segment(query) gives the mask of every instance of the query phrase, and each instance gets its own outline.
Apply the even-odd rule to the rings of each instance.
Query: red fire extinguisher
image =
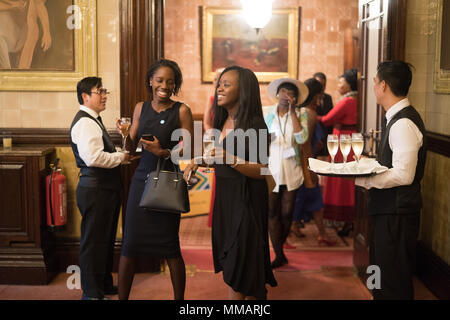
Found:
[[[61,169],[57,167],[59,160],[57,158],[55,163],[50,165],[51,171],[50,175],[46,176],[46,196],[47,218],[47,225],[52,231],[56,227],[60,227],[65,225],[67,220],[67,201],[66,184],[66,180],[65,176],[61,173]]]

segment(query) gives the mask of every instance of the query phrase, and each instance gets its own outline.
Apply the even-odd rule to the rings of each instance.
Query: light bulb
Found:
[[[243,12],[243,16],[246,22],[253,28],[257,29],[261,29],[265,27],[270,20],[272,16],[272,0],[241,0]]]

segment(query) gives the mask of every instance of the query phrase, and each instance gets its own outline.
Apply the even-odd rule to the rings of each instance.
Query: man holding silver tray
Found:
[[[379,266],[381,274],[381,288],[373,290],[374,300],[401,299],[413,299],[414,295],[412,278],[415,264],[416,241],[418,236],[420,219],[420,211],[422,207],[421,188],[420,183],[424,173],[426,157],[426,145],[424,124],[418,112],[411,106],[407,96],[412,79],[411,65],[401,61],[387,61],[379,64],[374,82],[374,92],[378,102],[386,111],[385,119],[382,126],[381,139],[378,150],[377,161],[389,169],[385,172],[369,177],[356,178],[355,184],[363,187],[369,190],[368,211],[369,209],[371,234],[370,245],[370,264]]]

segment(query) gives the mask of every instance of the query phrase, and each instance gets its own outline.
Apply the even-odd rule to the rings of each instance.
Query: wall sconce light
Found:
[[[273,0],[241,0],[242,7],[243,11],[243,16],[246,22],[259,33],[260,29],[264,28],[271,19],[272,15],[272,4]]]

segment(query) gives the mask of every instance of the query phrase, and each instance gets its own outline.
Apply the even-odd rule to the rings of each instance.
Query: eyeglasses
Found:
[[[101,95],[107,95],[111,93],[105,88],[99,88],[101,89],[97,89],[97,91],[92,91],[90,92],[96,94]]]

